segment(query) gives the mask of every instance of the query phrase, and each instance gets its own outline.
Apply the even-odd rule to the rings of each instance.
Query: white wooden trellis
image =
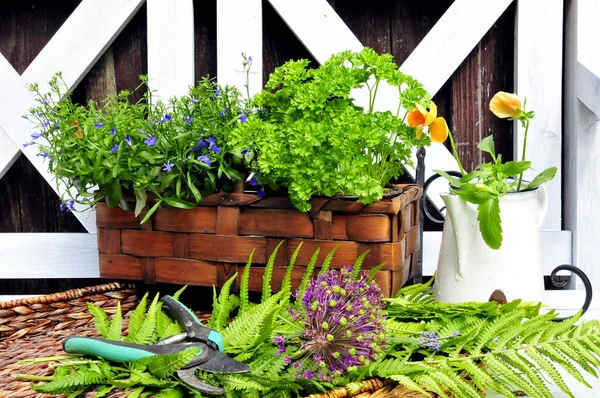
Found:
[[[22,149],[21,144],[28,140],[31,126],[20,118],[33,103],[24,83],[45,82],[58,70],[62,71],[70,88],[76,85],[145,1],[143,0],[84,0],[77,8],[24,74],[20,78],[4,58],[0,56],[0,90],[13,94],[0,97],[0,178],[22,151],[50,184],[52,177],[32,147]],[[537,111],[531,133],[534,143],[529,145],[528,157],[539,170],[553,164],[561,169],[561,77],[563,0],[522,0],[517,3],[516,38],[516,91],[528,97],[528,104]],[[513,0],[495,0],[484,4],[479,0],[456,0],[400,68],[420,80],[433,95],[439,90]],[[47,277],[99,277],[95,237],[89,234],[0,234],[0,278]],[[164,98],[182,94],[194,83],[193,0],[173,0],[167,6],[159,0],[148,0],[148,68],[151,87]],[[256,92],[262,85],[262,2],[258,0],[217,0],[217,61],[219,82],[241,86],[243,77],[240,71],[240,52],[253,56],[251,89]],[[300,40],[320,63],[340,50],[360,50],[363,46],[325,0],[268,0]],[[571,262],[571,232],[561,230],[561,184],[558,178],[549,188],[550,208],[544,227],[543,244],[548,249],[546,265],[548,271],[558,264]],[[457,169],[453,158],[442,145],[434,145],[428,149],[426,176],[433,169]],[[435,268],[439,246],[439,233],[432,232],[425,235],[424,273],[431,273]],[[381,87],[376,108],[395,108],[396,94]],[[52,247],[53,252],[40,261],[37,250],[23,250],[32,240],[44,248]],[[88,231],[94,232],[94,217],[92,213],[75,213]],[[430,194],[435,203],[439,203],[439,195],[434,186]],[[78,53],[75,63],[69,54]]]

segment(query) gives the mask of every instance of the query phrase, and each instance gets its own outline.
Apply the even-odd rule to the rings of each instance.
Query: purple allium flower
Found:
[[[156,137],[152,136],[150,136],[143,142],[148,146],[153,146],[157,144]]]
[[[118,152],[118,151],[120,144],[116,144],[112,147],[111,151],[114,153]]]
[[[23,148],[25,148],[31,145],[32,145],[36,144],[32,141],[28,142],[26,142],[23,144]]]
[[[43,136],[44,134],[44,132],[35,132],[31,134],[31,138],[34,140],[35,140]]]
[[[370,280],[365,271],[353,280],[349,267],[339,270],[329,270],[309,282],[304,296],[299,297],[299,292],[295,293],[298,313],[289,313],[296,316],[299,329],[303,331],[299,338],[296,333],[285,340],[287,347],[295,349],[294,359],[290,358],[290,365],[298,369],[297,375],[306,378],[312,377],[324,381],[332,381],[338,376],[344,375],[357,367],[366,365],[380,355],[384,342],[384,328],[385,316],[381,292],[376,283]]]
[[[116,134],[116,129],[114,128],[111,129],[111,134],[114,135]]]
[[[264,186],[262,187],[257,191],[257,195],[262,198],[263,197],[265,196],[265,191]]]
[[[98,122],[94,124],[94,126],[97,130],[98,129],[104,126],[105,124],[102,122]]]
[[[65,203],[61,204],[60,205],[60,210],[64,212],[68,212],[72,210],[74,210],[74,200],[71,200]]]
[[[439,338],[436,332],[430,331],[426,331],[421,333],[421,335],[418,340],[419,344],[422,348],[438,351],[440,350],[441,346],[439,342]]]
[[[284,365],[290,365],[292,362],[292,358],[289,356],[285,356],[284,358],[283,356],[283,361]]]
[[[205,155],[202,155],[197,158],[198,161],[207,165],[208,166],[212,165],[211,164],[211,161],[209,157]]]
[[[160,121],[161,123],[168,122],[172,119],[171,115],[168,114],[168,113],[163,116],[163,117]]]
[[[193,120],[194,119],[190,116],[192,115],[187,115],[186,117],[185,124],[190,124]]]
[[[223,109],[219,112],[220,115],[224,117],[228,108],[227,107]]]
[[[240,117],[240,119],[239,117],[240,122],[244,123],[247,122],[247,116],[244,112]]]
[[[169,172],[173,169],[174,165],[174,164],[167,161],[168,162],[164,163],[162,170],[168,172]]]
[[[303,377],[308,380],[313,380],[315,378],[316,374],[314,371],[310,370],[307,370],[303,372]]]
[[[218,97],[221,95],[221,91],[220,89],[216,89],[214,92],[214,94],[217,98]]]
[[[132,146],[132,144],[131,139],[129,135],[126,135],[125,137],[125,141],[126,141],[128,145]]]

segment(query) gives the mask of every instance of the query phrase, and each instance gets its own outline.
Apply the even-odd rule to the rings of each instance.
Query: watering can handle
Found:
[[[582,311],[582,316],[588,310],[592,300],[593,292],[592,284],[586,274],[580,269],[572,265],[560,265],[552,271],[550,278],[553,285],[557,287],[563,287],[565,283],[561,281],[557,280],[557,273],[562,270],[564,270],[572,272],[581,278],[585,288],[585,300],[583,305],[581,309]],[[573,316],[567,317],[558,317],[552,320],[558,322],[563,321],[572,317]]]

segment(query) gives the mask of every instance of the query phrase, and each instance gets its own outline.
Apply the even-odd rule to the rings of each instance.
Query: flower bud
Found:
[[[327,337],[327,341],[329,342],[333,342],[334,340],[334,336],[332,334],[328,334]]]

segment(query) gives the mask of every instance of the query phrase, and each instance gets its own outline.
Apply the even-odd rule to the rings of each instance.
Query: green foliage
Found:
[[[230,296],[230,292],[231,286],[237,278],[237,272],[222,286],[218,299],[213,301],[213,311],[207,327],[209,327],[218,331],[222,331],[228,322],[229,316],[237,307],[239,303],[239,300]]]
[[[256,249],[254,248],[251,252],[243,272],[242,279],[240,287],[240,308],[239,310],[242,314],[249,306],[249,289],[250,271],[253,257]]]
[[[103,311],[101,307],[93,305],[92,303],[88,302],[87,305],[88,309],[92,315],[94,319],[94,323],[95,327],[98,332],[103,338],[107,337],[110,325],[107,314]]]
[[[273,270],[277,253],[284,241],[281,241],[275,248],[271,254],[265,267],[263,276],[262,299],[263,302],[267,300],[271,295],[271,283],[273,274]]]
[[[186,365],[200,352],[200,348],[191,348],[172,354],[158,355],[142,358],[133,363],[134,366],[139,365],[146,366],[151,374],[161,379],[163,379],[169,376]]]
[[[282,290],[284,296],[290,294],[292,289],[292,273],[294,265],[295,265],[298,254],[302,247],[303,243],[304,242],[300,242],[300,243],[296,249],[293,253],[291,257],[282,281],[281,288],[281,292]]]
[[[30,86],[40,105],[31,109],[27,117],[34,123],[37,130],[32,137],[38,137],[30,144],[38,144],[40,155],[47,159],[49,170],[72,191],[65,190],[63,201],[68,203],[72,200],[83,205],[92,206],[104,199],[109,207],[120,206],[133,211],[133,203],[127,203],[136,195],[135,211],[139,214],[151,194],[157,202],[148,213],[152,214],[161,205],[192,209],[207,194],[216,192],[218,188],[231,191],[235,182],[245,178],[248,161],[252,158],[229,148],[227,144],[230,134],[246,111],[246,104],[238,90],[232,87],[221,87],[214,79],[204,78],[184,96],[171,100],[168,104],[155,100],[147,88],[147,77],[143,76],[140,86],[134,91],[123,91],[99,104],[91,101],[85,106],[74,103],[59,73],[49,83],[50,93],[41,93],[37,84]],[[99,187],[91,194],[93,186]]]
[[[106,339],[111,340],[121,340],[122,320],[122,316],[120,302],[117,302],[117,309],[114,315],[107,332]]]
[[[320,252],[320,248],[317,248],[313,254],[308,264],[300,284],[298,288],[299,297],[303,297],[307,286],[309,281],[313,274],[318,258]]]
[[[399,71],[390,54],[379,55],[372,49],[366,48],[359,52],[345,51],[333,56],[319,67],[311,69],[307,60],[290,61],[275,69],[261,93],[255,96],[253,102],[262,112],[248,116],[248,121],[232,132],[232,145],[239,149],[249,148],[256,153],[256,160],[251,163],[259,182],[270,186],[287,188],[292,203],[303,212],[311,208],[309,201],[313,196],[357,195],[366,204],[381,199],[386,183],[403,172],[404,166],[410,162],[411,147],[429,144],[429,138],[417,139],[416,130],[404,123],[400,105],[406,109],[413,109],[417,103],[428,105],[430,100],[426,91],[420,83]],[[385,81],[397,91],[399,105],[396,112],[380,112],[375,110],[378,88]],[[354,90],[365,86],[369,93],[368,105],[354,101]]]

